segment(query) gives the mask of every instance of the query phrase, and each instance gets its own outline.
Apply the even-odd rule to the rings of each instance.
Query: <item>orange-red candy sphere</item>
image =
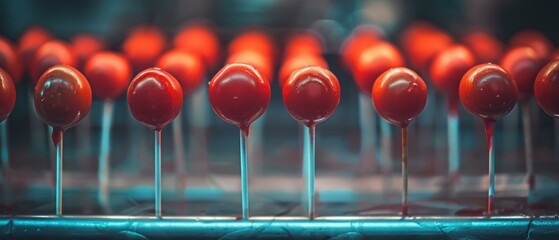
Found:
[[[378,42],[363,50],[355,62],[353,68],[354,78],[361,92],[370,95],[374,84],[378,77],[390,68],[403,67],[404,65],[404,59],[399,50],[393,45],[387,42],[381,41],[383,42]]]
[[[122,49],[124,53],[129,59],[135,71],[139,71],[154,66],[156,61],[166,48],[167,40],[162,30],[158,27],[151,25],[141,25],[132,29],[123,44]]]
[[[181,29],[175,36],[173,40],[174,47],[198,54],[204,61],[207,68],[214,69],[218,64],[221,51],[221,45],[218,37],[214,30],[210,25],[203,23],[192,23]]]
[[[118,53],[110,52],[99,52],[93,55],[86,63],[84,69],[84,73],[90,83],[94,95],[99,98],[105,100],[113,100],[119,97],[126,89],[131,78],[132,70],[129,62],[126,57]]]
[[[466,47],[462,45],[454,45],[439,53],[433,60],[430,69],[430,76],[433,83],[436,87],[447,95],[451,101],[458,101],[459,85],[463,75],[470,69],[476,65],[476,60],[474,54]]]

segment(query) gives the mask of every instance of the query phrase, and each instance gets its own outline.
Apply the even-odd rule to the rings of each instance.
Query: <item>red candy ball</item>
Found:
[[[181,111],[183,100],[183,93],[180,83],[169,73],[154,67],[145,70],[139,73],[131,82],[129,86],[127,96],[129,108],[132,114],[139,122],[153,130],[160,130],[172,121]]]
[[[405,29],[402,35],[401,41],[404,52],[408,55],[412,66],[417,70],[421,71],[428,70],[431,59],[437,54],[453,44],[453,39],[446,33],[434,26],[423,22],[419,22],[412,24]]]
[[[355,80],[360,90],[368,95],[370,95],[375,81],[379,76],[390,68],[401,67],[404,65],[404,60],[399,50],[391,44],[387,42],[378,42],[363,50],[354,63],[353,70]]]
[[[237,63],[241,63],[250,65],[256,68],[270,83],[273,79],[273,67],[270,59],[267,58],[260,53],[253,51],[246,50],[248,51],[242,51],[232,54],[234,55],[229,56],[227,60],[227,64]]]
[[[245,64],[228,64],[217,73],[210,82],[209,87],[209,97],[212,108],[217,115],[226,122],[236,125],[247,134],[250,124],[263,114],[268,106],[271,95],[269,82],[252,66]]]
[[[71,49],[76,58],[78,69],[82,70],[87,60],[96,53],[101,51],[106,48],[104,41],[99,38],[92,35],[86,34],[78,34],[72,38],[70,43]]]
[[[26,30],[24,34],[21,37],[18,44],[18,51],[22,59],[23,66],[28,70],[32,68],[32,64],[35,57],[36,52],[39,47],[48,41],[52,39],[51,33],[47,30],[43,28],[38,26],[34,26]]]
[[[511,46],[525,46],[532,47],[543,61],[547,61],[548,57],[549,57],[553,50],[553,45],[547,37],[541,33],[537,31],[530,30],[527,30],[516,33],[511,39],[510,42]]]
[[[285,106],[291,116],[296,120],[310,127],[324,121],[330,117],[337,107],[340,101],[340,86],[337,77],[327,69],[317,66],[304,67],[292,73],[284,84],[282,91],[282,95]]]
[[[121,54],[110,52],[100,52],[93,55],[86,63],[84,73],[89,81],[94,95],[99,98],[105,100],[113,100],[119,97],[124,92],[131,77],[132,72],[131,67],[127,59]]]
[[[281,90],[282,89],[289,76],[295,71],[303,67],[308,66],[319,66],[328,69],[328,65],[326,61],[322,57],[308,54],[293,56],[285,60],[280,69],[278,82]]]
[[[13,82],[9,74],[0,68],[0,122],[1,122],[8,118],[9,114],[11,113],[14,108],[16,99],[16,90]]]
[[[501,67],[510,73],[518,88],[519,100],[522,101],[528,101],[532,96],[534,92],[534,82],[539,71],[541,59],[537,52],[532,47],[515,47],[508,51],[501,60],[500,65]]]
[[[309,31],[305,31],[307,32],[302,32],[296,33],[290,36],[286,42],[285,46],[284,55],[288,58],[292,56],[304,55],[308,54],[312,55],[321,56],[323,52],[323,40],[316,33]]]
[[[39,78],[46,70],[56,65],[62,65],[75,66],[76,62],[75,58],[67,44],[57,40],[53,40],[47,42],[37,49],[31,70],[31,74],[32,86],[35,86]]]
[[[122,47],[123,51],[130,61],[135,71],[140,71],[146,68],[153,67],[157,59],[166,47],[166,42],[167,40],[162,30],[156,26],[146,25],[138,26],[131,30]]]
[[[351,69],[354,65],[354,63],[357,59],[363,50],[369,47],[377,42],[382,40],[382,35],[377,29],[366,26],[361,26],[356,28],[353,32],[344,42],[340,50],[342,61],[347,68]]]
[[[503,52],[503,43],[487,32],[482,30],[476,30],[468,33],[462,40],[465,45],[469,48],[476,57],[478,63],[496,63],[500,59]]]
[[[264,31],[259,29],[255,29],[242,33],[233,39],[234,40],[230,43],[228,51],[230,55],[243,51],[252,51],[257,52],[261,54],[266,58],[268,58],[273,66],[275,60],[277,56],[277,52],[275,43],[271,37]]]
[[[476,59],[469,49],[462,45],[455,45],[444,50],[436,56],[431,64],[430,73],[431,79],[434,85],[448,96],[451,101],[458,101],[459,87],[460,81],[462,77],[468,70],[476,65]]]
[[[213,29],[210,25],[203,23],[192,23],[181,29],[173,39],[174,47],[198,54],[204,60],[205,64],[208,68],[213,69],[217,66],[221,50],[220,40]]]
[[[534,94],[538,104],[546,113],[554,117],[559,117],[559,60],[553,60],[541,69],[541,70],[537,76],[534,85]]]
[[[34,100],[36,110],[40,118],[55,129],[64,130],[75,125],[89,113],[92,100],[92,92],[88,81],[80,72],[71,66],[63,65],[57,65],[44,72],[38,81],[36,86]]]
[[[463,77],[460,83],[459,90],[459,96],[462,103],[466,110],[475,115],[486,120],[495,121],[507,114],[511,111],[517,102],[518,92],[517,87],[510,74],[505,70],[499,66],[494,64],[482,64],[474,67],[467,72]]]
[[[418,74],[411,70],[406,68],[401,67],[389,69],[385,72],[376,80],[372,89],[372,102],[378,114],[387,121],[402,128],[404,128],[417,116],[423,111],[427,100],[427,87],[424,81]]]
[[[171,50],[163,55],[158,61],[156,65],[158,67],[174,76],[179,82],[185,96],[193,92],[201,83],[205,75],[205,69],[203,60],[197,55],[193,53],[181,50]]]
[[[16,86],[20,82],[22,75],[22,68],[19,56],[16,51],[15,47],[6,39],[0,36],[0,67],[9,73]]]

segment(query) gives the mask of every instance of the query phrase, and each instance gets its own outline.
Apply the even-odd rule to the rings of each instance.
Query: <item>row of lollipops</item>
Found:
[[[155,168],[156,172],[156,216],[161,216],[160,174],[161,154],[161,129],[172,121],[180,112],[183,96],[189,93],[201,82],[207,66],[216,66],[215,55],[202,53],[205,48],[217,49],[220,45],[209,47],[216,35],[205,27],[196,25],[188,29],[191,35],[177,34],[190,44],[199,40],[199,45],[191,46],[193,54],[180,50],[171,50],[154,63],[158,68],[151,68],[156,51],[152,49],[160,40],[151,28],[135,30],[122,46],[133,65],[129,66],[127,58],[116,53],[103,52],[94,54],[82,64],[85,76],[65,62],[71,54],[61,42],[46,42],[36,51],[31,70],[31,75],[42,72],[35,85],[35,107],[41,118],[53,128],[53,140],[57,147],[57,184],[57,214],[62,215],[62,138],[64,130],[75,125],[88,113],[93,93],[110,102],[128,87],[128,104],[134,117],[156,132]],[[534,47],[516,48],[506,54],[501,67],[493,64],[477,65],[466,47],[448,44],[446,49],[432,50],[427,55],[424,48],[444,46],[434,42],[445,33],[429,25],[420,24],[404,32],[412,46],[403,47],[410,53],[416,51],[412,63],[417,70],[426,67],[425,61],[431,61],[430,74],[434,84],[447,93],[451,102],[460,99],[468,111],[484,119],[490,134],[493,122],[510,111],[529,86],[518,81],[533,81],[537,73],[548,59],[539,56]],[[362,28],[349,38],[342,51],[342,58],[363,91],[371,96],[376,110],[384,119],[402,128],[403,146],[402,164],[404,192],[407,192],[407,125],[423,110],[427,99],[427,86],[418,74],[404,67],[404,59],[396,47],[380,39],[378,33]],[[270,82],[277,53],[269,38],[264,34],[252,32],[237,38],[230,44],[227,65],[218,72],[210,82],[209,95],[211,106],[219,117],[241,128],[241,166],[243,218],[248,218],[248,191],[245,143],[251,123],[263,114],[270,100]],[[335,110],[340,100],[340,87],[336,76],[328,70],[322,55],[320,42],[311,34],[302,34],[288,41],[280,75],[280,84],[285,105],[291,115],[307,127],[309,147],[306,152],[308,216],[314,218],[314,131],[317,124],[327,119]],[[543,68],[536,82],[536,97],[543,96],[549,105],[540,103],[549,114],[547,107],[556,108],[554,81],[557,63],[552,62]],[[13,74],[2,73],[2,84],[8,110],[15,100],[12,79],[18,77],[16,64],[6,59],[6,68]],[[133,68],[141,69],[149,68],[141,72],[127,85]],[[488,133],[490,162],[494,162],[491,144],[492,136]],[[407,193],[403,197],[403,215],[407,215]],[[489,192],[489,212],[492,212],[492,183]],[[129,51],[130,45],[136,46],[137,51]],[[538,94],[539,89],[549,95]]]

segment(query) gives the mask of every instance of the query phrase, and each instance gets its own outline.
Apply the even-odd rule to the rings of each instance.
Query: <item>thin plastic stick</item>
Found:
[[[63,203],[62,199],[63,191],[63,162],[63,136],[64,132],[61,130],[57,130],[52,133],[59,136],[52,137],[58,139],[55,141],[56,149],[56,179],[55,194],[56,210],[56,214],[58,217],[62,216]]]
[[[495,184],[495,154],[493,140],[494,133],[493,130],[494,122],[487,120],[484,121],[485,128],[488,147],[489,169],[489,179],[488,200],[488,204],[487,211],[489,215],[492,215],[493,211],[494,194],[495,190],[494,188]]]
[[[359,110],[360,137],[361,143],[360,147],[361,161],[379,161],[379,159],[375,157],[377,151],[376,146],[377,131],[376,127],[376,117],[374,111],[372,107],[371,100],[370,96],[363,94],[359,94]],[[364,164],[364,166],[370,166],[370,164]],[[371,156],[374,159],[370,159]]]
[[[522,118],[524,138],[525,156],[526,162],[526,170],[527,172],[529,189],[530,191],[534,189],[535,181],[533,166],[534,164],[533,154],[532,133],[531,124],[530,103],[526,102],[521,103],[522,113]]]
[[[1,152],[2,169],[5,171],[10,167],[9,164],[9,155],[8,140],[7,125],[8,120],[7,119],[1,122],[0,123],[0,132]]]
[[[459,177],[460,156],[459,151],[459,120],[457,112],[449,112],[447,116],[448,138],[449,150],[448,148],[449,170],[449,176],[451,181],[455,181],[457,177]]]
[[[305,146],[306,144],[308,149],[307,154],[307,165],[305,169],[306,171],[306,186],[307,208],[307,215],[310,219],[314,219],[315,215],[315,205],[316,201],[315,184],[315,157],[316,137],[315,139],[316,125],[313,125],[305,127],[308,133],[308,138],[306,139]]]
[[[175,173],[177,180],[177,192],[181,192],[184,185],[184,181],[186,173],[185,170],[185,162],[184,141],[184,137],[182,127],[182,115],[183,114],[179,113],[172,123],[175,159]]]
[[[157,130],[156,129],[155,134],[154,148],[155,146],[154,154],[155,152],[154,159],[154,168],[155,170],[154,178],[155,187],[154,185],[155,193],[155,215],[157,218],[161,218],[162,214],[161,191],[161,130]]]
[[[248,176],[248,172],[247,149],[247,144],[246,144],[248,136],[243,130],[240,130],[240,161],[241,183],[241,192],[242,214],[242,219],[247,220],[249,217],[249,195]]]
[[[105,101],[103,104],[102,126],[101,133],[100,152],[98,161],[99,161],[98,177],[99,185],[99,201],[105,206],[108,202],[109,189],[110,183],[109,184],[110,167],[110,137],[113,114],[113,110],[114,104],[112,101]]]
[[[408,162],[408,140],[407,127],[405,127],[401,129],[402,158],[402,166],[401,164],[402,170],[402,216],[407,216],[408,214],[408,172],[407,168]]]

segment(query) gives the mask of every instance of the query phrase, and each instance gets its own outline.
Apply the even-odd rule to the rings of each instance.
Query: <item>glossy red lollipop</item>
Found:
[[[47,69],[56,65],[62,65],[75,66],[76,62],[75,58],[67,44],[57,40],[53,40],[47,42],[40,47],[36,52],[35,56],[31,70],[31,74],[32,86],[35,86],[39,78]]]
[[[145,70],[139,73],[131,82],[129,86],[127,95],[128,103],[131,113],[139,122],[153,130],[158,131],[171,122],[179,113],[181,109],[183,100],[183,92],[180,84],[170,73],[154,67]]]
[[[221,50],[221,47],[219,39],[213,28],[209,25],[204,23],[191,23],[180,30],[174,38],[173,41],[175,48],[183,49],[187,51],[197,53],[204,61],[207,68],[214,69],[218,63]]]
[[[372,89],[372,98],[374,107],[380,116],[389,122],[402,128],[406,128],[410,121],[420,114],[425,106],[427,99],[427,88],[425,83],[422,78],[413,71],[409,69],[400,67],[390,69],[385,72],[376,80]]]
[[[96,53],[101,51],[106,48],[105,44],[103,40],[95,36],[88,34],[79,34],[74,36],[70,42],[71,49],[77,60],[77,65],[80,70],[83,70],[85,64],[88,59]]]
[[[495,169],[495,151],[493,145],[493,126],[496,121],[511,111],[517,102],[518,96],[517,86],[509,73],[498,65],[492,64],[480,64],[469,70],[463,77],[460,83],[459,90],[459,96],[462,103],[466,110],[484,120],[488,148],[489,176],[488,205],[487,210],[490,215],[493,213],[493,208]]]
[[[32,68],[32,65],[37,49],[42,45],[53,38],[50,32],[42,27],[38,26],[34,26],[26,30],[20,38],[18,45],[18,52],[22,59],[24,70],[28,70]]]
[[[303,67],[308,66],[319,66],[328,69],[328,65],[326,61],[322,57],[308,54],[293,56],[285,60],[280,69],[278,82],[281,90],[283,86],[289,77],[291,73]]]
[[[338,106],[340,99],[340,86],[337,77],[327,69],[317,66],[308,66],[295,71],[289,76],[282,89],[283,100],[286,108],[292,117],[298,121],[309,127],[314,126],[319,123],[324,121],[330,117]]]
[[[541,58],[533,48],[529,47],[515,47],[506,52],[502,59],[501,58],[500,66],[511,74],[512,78],[516,83],[518,90],[519,100],[523,102],[528,101],[532,96],[534,92],[534,81],[540,69]]]
[[[14,108],[16,99],[16,91],[15,86],[9,74],[0,68],[0,123],[7,119],[10,114]]]
[[[556,118],[559,118],[559,60],[553,60],[541,69],[539,73],[536,78],[534,86],[534,92],[537,102],[542,109],[548,114]]]
[[[271,60],[267,58],[262,54],[254,51],[246,50],[247,51],[242,51],[232,54],[234,55],[229,56],[227,60],[227,64],[237,63],[241,63],[250,65],[256,68],[270,83],[273,79],[273,68]]]
[[[197,55],[193,53],[181,50],[171,50],[164,54],[155,65],[158,67],[174,76],[179,82],[185,96],[193,92],[201,83],[205,75],[205,68],[203,60]]]
[[[20,60],[19,56],[15,48],[6,38],[0,37],[0,67],[9,73],[16,86],[20,82],[22,75],[22,64]]]
[[[452,110],[456,110],[456,104],[458,100],[459,88],[460,81],[462,77],[468,70],[476,65],[476,59],[470,50],[466,47],[462,45],[455,45],[444,50],[436,56],[431,64],[430,73],[431,79],[434,85],[448,96],[451,105],[454,105]]]
[[[354,63],[354,66],[352,67],[355,80],[360,90],[367,95],[371,94],[373,88],[373,84],[380,75],[390,68],[401,67],[404,65],[404,60],[399,50],[390,43],[384,41],[375,43],[362,51]]]
[[[210,82],[209,89],[209,97],[212,108],[219,117],[228,123],[236,125],[248,135],[248,130],[251,123],[263,114],[268,106],[271,96],[270,83],[254,68],[248,64],[228,64],[215,75]]]
[[[402,128],[402,215],[405,216],[408,214],[408,175],[407,170],[408,156],[408,146],[407,127],[410,121],[420,114],[424,109],[427,99],[427,87],[423,80],[418,74],[411,70],[406,68],[401,67],[399,68],[392,68],[383,73],[375,82],[372,91],[372,102],[378,114],[387,121]]]
[[[143,69],[153,67],[158,57],[166,49],[167,40],[162,30],[156,26],[148,25],[141,25],[132,29],[122,46],[122,49],[124,53],[129,59],[135,71],[139,72]]]
[[[131,67],[127,59],[123,55],[112,52],[100,52],[93,55],[86,63],[84,68],[84,72],[90,82],[93,93],[96,97],[105,100],[113,100],[119,97],[125,91],[131,76]]]
[[[62,131],[75,125],[89,113],[92,100],[92,93],[89,83],[82,73],[70,66],[64,65],[57,65],[44,72],[37,83],[35,91],[34,101],[36,110],[41,119],[46,123],[54,128]]]
[[[469,70],[463,77],[459,86],[459,97],[464,107],[472,114],[489,121],[496,121],[511,111],[517,102],[518,96],[518,89],[510,74],[505,70],[499,66],[494,64],[480,64]]]
[[[478,63],[496,63],[500,59],[503,52],[503,43],[497,39],[488,32],[481,30],[475,30],[469,32],[462,40],[465,45],[470,49],[475,56]]]

